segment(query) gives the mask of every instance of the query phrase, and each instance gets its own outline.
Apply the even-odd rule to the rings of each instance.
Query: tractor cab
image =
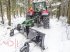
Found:
[[[35,2],[33,2],[31,7],[28,8],[27,17],[29,19],[31,19],[35,17],[33,16],[41,15],[41,13],[44,9],[45,11],[47,6],[45,1],[38,1],[40,2],[37,1]]]
[[[33,8],[35,12],[36,15],[42,15],[40,16],[45,15],[47,16],[49,13],[47,9],[47,6],[45,1],[40,1],[42,2],[33,2]]]
[[[39,12],[46,8],[46,2],[44,1],[40,1],[42,2],[33,2],[33,8],[35,12]]]

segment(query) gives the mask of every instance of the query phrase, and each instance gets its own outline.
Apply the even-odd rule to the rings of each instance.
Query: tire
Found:
[[[35,26],[34,25],[34,23],[33,23],[31,27]]]
[[[38,14],[37,23],[37,27],[40,27],[41,25],[40,20],[40,16]]]
[[[14,34],[14,29],[10,30],[10,36],[13,36]]]
[[[18,24],[17,26],[17,30],[20,31],[21,29],[21,24]]]
[[[43,17],[43,27],[45,28],[49,28],[49,18],[47,17]]]

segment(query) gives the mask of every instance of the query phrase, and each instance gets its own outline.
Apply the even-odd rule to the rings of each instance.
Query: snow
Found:
[[[54,17],[50,19],[50,29],[45,29],[41,27],[37,28],[38,27],[32,27],[35,29],[46,34],[45,37],[44,44],[45,42],[45,47],[46,49],[45,50],[41,50],[40,47],[39,47],[35,44],[34,43],[30,43],[30,51],[28,52],[43,52],[41,51],[46,52],[70,52],[70,48],[69,50],[70,46],[70,39],[69,41],[70,37],[70,26],[68,26],[68,24],[66,22],[66,18],[65,17],[61,18],[60,19],[59,21]],[[19,52],[20,48],[23,46],[26,41],[28,41],[28,39],[26,39],[24,35],[20,33],[16,30],[15,31],[15,35],[12,37],[10,37],[9,32],[10,34],[10,29],[7,29],[7,26],[4,25],[6,24],[2,25],[1,23],[0,28],[0,52]],[[13,18],[12,21],[12,27],[16,27],[16,25],[20,23],[26,19],[24,17],[20,17],[18,18]]]
[[[51,6],[58,6],[62,3],[61,2],[58,2],[51,4]]]

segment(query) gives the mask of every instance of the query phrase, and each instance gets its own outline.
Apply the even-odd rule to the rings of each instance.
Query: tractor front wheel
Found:
[[[21,24],[18,24],[17,26],[17,30],[20,31],[21,29]]]

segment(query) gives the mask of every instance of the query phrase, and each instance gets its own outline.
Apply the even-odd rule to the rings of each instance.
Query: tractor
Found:
[[[35,26],[36,25],[38,27],[42,26],[46,29],[47,28],[49,28],[49,12],[47,10],[47,6],[45,1],[42,1],[38,2],[34,2],[32,3],[32,7],[29,8],[31,9],[27,12],[26,19],[26,20],[21,23],[23,24],[18,24],[17,27],[18,32],[19,31],[23,29],[21,27],[23,26],[25,28],[25,32],[27,28],[28,29],[31,27]],[[28,31],[29,30],[27,30],[27,31]],[[12,34],[12,33],[11,32],[11,34]]]
[[[47,6],[45,1],[40,1],[42,2],[33,2],[33,6],[30,8],[32,9],[31,12],[33,13],[30,13],[28,12],[26,19],[30,20],[28,19],[34,19],[34,25],[35,23],[37,27],[43,26],[45,28],[49,28],[49,16],[48,18],[49,14],[50,13],[44,14],[46,13],[42,14],[43,11],[46,11]],[[32,15],[31,16],[31,14],[32,14]]]
[[[42,12],[45,12],[47,6],[46,6],[46,2],[45,1],[42,1],[42,2],[33,2],[33,5],[32,8],[30,9],[32,12],[31,12],[31,15],[30,12],[27,13],[26,20],[22,22],[22,24],[19,24],[17,25],[17,28],[14,28],[14,29],[17,29],[20,32],[21,30],[22,32],[26,32],[26,34],[25,35],[27,36],[27,39],[29,39],[37,44],[39,44],[40,47],[44,50],[45,48],[44,48],[44,36],[46,35],[43,33],[36,30],[30,28],[30,27],[33,27],[36,24],[38,27],[43,26],[44,28],[47,28],[48,27],[49,28],[49,24],[48,23],[49,23],[49,18],[48,18],[48,14],[47,13],[42,14]],[[14,33],[14,30],[11,30],[11,32],[10,32],[10,36],[13,36]],[[21,49],[20,51],[23,51],[23,49]],[[32,9],[34,9],[32,10]],[[26,50],[25,51],[26,51]]]

